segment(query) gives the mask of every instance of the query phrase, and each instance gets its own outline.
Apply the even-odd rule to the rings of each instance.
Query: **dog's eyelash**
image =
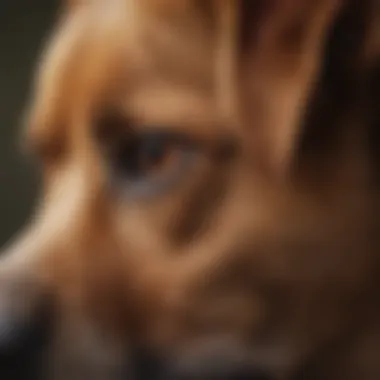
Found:
[[[189,148],[200,150],[218,160],[227,160],[235,156],[239,150],[239,146],[237,140],[234,136],[224,135],[206,138],[192,135],[184,132],[175,131],[172,127],[162,125],[162,127],[155,125],[144,125],[126,117],[117,112],[105,112],[98,122],[96,129],[96,139],[101,142],[102,146],[109,146],[107,147],[117,146],[120,141],[135,141],[140,140],[145,137],[157,137],[168,140],[172,144]]]

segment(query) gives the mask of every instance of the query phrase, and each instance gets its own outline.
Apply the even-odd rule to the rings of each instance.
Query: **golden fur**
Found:
[[[73,1],[67,6],[43,57],[28,117],[27,142],[40,155],[44,172],[44,194],[39,211],[23,241],[15,245],[5,257],[2,269],[11,277],[30,276],[34,282],[33,300],[48,292],[53,298],[57,317],[51,346],[52,378],[69,378],[72,361],[100,379],[113,379],[112,374],[126,358],[131,345],[138,344],[166,356],[185,366],[189,362],[199,362],[220,350],[227,359],[238,354],[241,360],[267,372],[275,379],[294,379],[304,372],[314,379],[380,379],[379,277],[377,156],[374,132],[380,118],[375,106],[379,90],[380,45],[379,8],[376,0],[277,0],[273,1],[189,0],[109,0],[105,1]],[[186,175],[157,197],[133,200],[119,195],[109,182],[109,158],[118,140],[130,132],[143,133],[146,127],[172,132],[200,142],[201,147]]]

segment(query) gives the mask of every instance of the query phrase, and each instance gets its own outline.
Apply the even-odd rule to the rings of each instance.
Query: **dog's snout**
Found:
[[[48,296],[41,292],[41,288],[37,282],[23,276],[8,275],[6,276],[0,276],[0,378],[27,379],[42,378],[40,363],[42,359],[42,353],[47,343],[49,337],[52,319],[52,306]]]

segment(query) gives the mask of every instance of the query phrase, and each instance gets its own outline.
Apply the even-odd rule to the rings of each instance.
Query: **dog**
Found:
[[[377,0],[140,0],[72,1],[63,5],[61,15],[41,60],[26,117],[25,144],[40,160],[43,175],[42,196],[31,225],[3,253],[0,266],[0,369],[6,378],[122,380],[126,378],[322,380],[380,379],[379,230],[379,184],[378,171],[380,75],[380,8]]]

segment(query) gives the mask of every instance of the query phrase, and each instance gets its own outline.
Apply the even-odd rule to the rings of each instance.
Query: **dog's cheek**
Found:
[[[218,216],[218,212],[223,206],[225,198],[228,197],[228,189],[232,176],[230,167],[216,164],[211,164],[205,171],[199,180],[190,187],[181,197],[176,206],[175,211],[172,215],[168,224],[167,236],[169,240],[178,250],[190,243],[200,239],[209,232],[212,232],[215,221]]]

